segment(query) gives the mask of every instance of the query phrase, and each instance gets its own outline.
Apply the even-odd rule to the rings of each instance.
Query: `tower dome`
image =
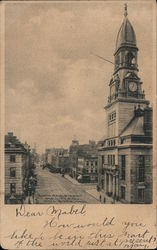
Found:
[[[131,46],[136,47],[136,37],[135,32],[129,20],[128,19],[127,14],[128,16],[127,9],[127,5],[125,5],[124,19],[122,24],[119,30],[116,41],[116,52],[120,47],[128,45]]]

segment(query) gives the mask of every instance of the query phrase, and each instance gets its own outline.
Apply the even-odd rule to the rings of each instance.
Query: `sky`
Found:
[[[108,85],[112,75],[114,66],[92,55],[97,54],[106,58],[114,62],[115,43],[118,31],[123,20],[124,6],[124,2],[120,1],[96,2],[77,2],[44,3],[40,2],[34,3],[6,3],[5,16],[5,133],[11,131],[23,142],[27,141],[32,147],[36,144],[37,150],[42,153],[46,148],[57,147],[69,147],[74,136],[78,139],[80,143],[88,143],[90,138],[97,141],[105,135],[105,112],[104,107],[107,102],[108,93],[109,89]],[[128,17],[133,26],[136,33],[137,43],[139,50],[138,56],[139,76],[143,82],[143,87],[146,94],[146,98],[151,99],[152,91],[152,81],[153,69],[152,32],[153,24],[152,5],[151,1],[142,2],[128,2]]]

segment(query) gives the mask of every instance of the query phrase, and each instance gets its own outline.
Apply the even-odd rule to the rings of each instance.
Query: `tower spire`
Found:
[[[127,3],[125,3],[124,6],[124,16],[126,17],[128,15],[127,8]]]

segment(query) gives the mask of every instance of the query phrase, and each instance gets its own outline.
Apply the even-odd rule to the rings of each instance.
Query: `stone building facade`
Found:
[[[24,185],[25,179],[29,176],[30,170],[30,149],[28,145],[29,144],[22,144],[13,133],[7,133],[9,134],[5,136],[5,202],[8,203],[22,203],[24,199]]]
[[[145,99],[145,94],[142,88],[142,82],[138,74],[139,70],[137,61],[138,57],[138,51],[135,32],[128,18],[127,7],[125,4],[124,19],[117,36],[116,45],[116,49],[114,55],[115,60],[114,65],[114,72],[109,84],[109,94],[108,101],[105,107],[106,115],[106,136],[99,143],[99,175],[98,179],[99,187],[105,195],[111,196],[115,202],[115,200],[119,200],[124,203],[152,203],[152,108],[149,107],[149,101]]]

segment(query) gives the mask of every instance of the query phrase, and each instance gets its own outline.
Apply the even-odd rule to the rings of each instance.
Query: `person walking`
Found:
[[[102,198],[100,193],[99,199],[101,203]]]
[[[106,198],[104,196],[104,205],[106,202]]]

